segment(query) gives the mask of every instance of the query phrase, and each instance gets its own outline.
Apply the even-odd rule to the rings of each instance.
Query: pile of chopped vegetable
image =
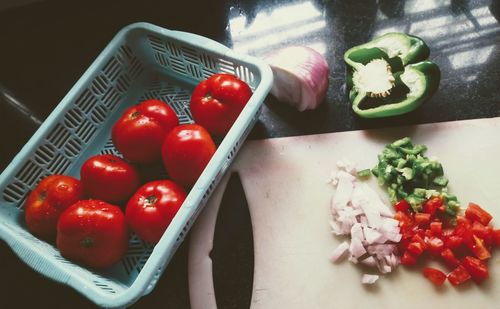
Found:
[[[442,262],[448,271],[430,267],[423,268],[422,274],[433,283],[440,286],[447,280],[455,286],[471,280],[480,283],[489,277],[488,264],[493,249],[500,246],[500,229],[494,229],[491,223],[492,215],[475,203],[469,203],[466,211],[462,212],[457,198],[447,192],[448,181],[444,174],[442,165],[435,159],[426,157],[423,153],[428,149],[423,145],[415,145],[406,137],[387,145],[378,156],[379,162],[373,169],[357,171],[352,165],[341,162],[337,163],[338,171],[332,178],[332,183],[337,189],[332,201],[331,209],[332,219],[330,224],[335,235],[351,235],[351,241],[340,244],[332,254],[331,259],[334,263],[348,252],[350,261],[378,267],[381,273],[386,273],[392,270],[399,264],[411,266],[433,259]],[[386,188],[394,210],[384,205],[375,192],[359,179],[367,177],[371,174],[375,175],[380,185]],[[361,283],[372,284],[378,279],[378,275],[365,274]]]
[[[448,183],[448,179],[444,176],[443,167],[437,160],[425,156],[426,146],[418,144],[414,146],[409,137],[405,137],[385,146],[383,150],[378,156],[379,162],[371,171],[377,178],[380,185],[385,185],[387,189],[391,203],[394,204],[402,199],[406,200],[410,205],[413,211],[418,212],[422,211],[423,203],[432,197],[438,196],[442,198],[446,213],[451,216],[456,216],[460,206],[456,197],[448,193],[447,187]]]
[[[349,260],[356,264],[360,263],[377,269],[383,274],[390,272],[399,265],[399,259],[396,254],[397,244],[401,239],[399,222],[393,218],[393,211],[383,203],[377,193],[366,184],[356,178],[356,170],[352,165],[341,162],[337,162],[338,171],[332,178],[331,182],[336,188],[336,192],[332,199],[330,224],[334,235],[350,235],[350,242],[344,241],[332,253],[330,258],[332,262],[336,262],[349,253]],[[366,274],[362,278],[362,284],[372,284],[378,279],[378,275]]]
[[[438,269],[427,267],[423,269],[423,275],[437,285],[442,285],[447,278],[454,286],[472,279],[479,283],[488,277],[487,261],[491,258],[491,251],[493,247],[500,246],[500,230],[495,230],[490,223],[492,216],[476,204],[470,202],[463,216],[460,212],[460,205],[456,196],[449,194],[447,187],[448,181],[444,174],[442,165],[436,159],[425,157],[426,146],[412,143],[409,137],[405,137],[385,146],[382,152],[378,155],[379,162],[371,171],[378,179],[379,184],[386,187],[390,200],[396,211],[395,219],[399,221],[399,225],[402,238],[398,246],[398,253],[401,257],[401,264],[408,266],[414,265],[420,260],[431,258],[440,260],[452,271],[447,274]]]
[[[411,211],[408,203],[403,199],[395,205],[397,212],[395,217],[399,222],[402,238],[398,246],[398,250],[401,255],[401,264],[408,266],[414,265],[419,261],[428,258],[440,260],[451,271],[447,275],[439,269],[426,267],[423,271],[424,276],[437,285],[442,285],[446,278],[454,285],[462,284],[472,278],[478,284],[488,277],[488,268],[487,263],[491,256],[491,249],[500,246],[500,229],[494,229],[491,224],[492,216],[478,205],[470,202],[463,216],[458,214],[455,219],[451,219],[447,216],[443,216],[442,198],[436,197],[425,202],[423,212],[417,213]]]

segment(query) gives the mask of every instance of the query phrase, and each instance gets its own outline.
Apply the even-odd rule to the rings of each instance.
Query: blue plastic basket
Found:
[[[40,273],[56,281],[69,285],[101,307],[122,307],[130,305],[153,289],[165,268],[259,116],[260,108],[272,84],[272,73],[268,65],[252,57],[239,55],[219,43],[194,34],[168,30],[146,23],[137,23],[126,27],[119,32],[59,104],[29,141],[0,176],[0,236],[25,263]],[[219,145],[215,154],[187,197],[183,205],[156,246],[148,245],[134,235],[130,240],[128,253],[121,261],[105,272],[94,272],[71,262],[62,257],[55,247],[32,236],[24,223],[23,205],[27,195],[43,177],[56,173],[70,175],[79,178],[80,165],[90,156],[100,153],[118,153],[114,148],[110,137],[111,127],[127,107],[147,98],[157,98],[169,103],[176,111],[181,123],[191,123],[192,119],[188,106],[191,92],[199,81],[219,72],[232,73],[248,83],[255,92],[229,132]]]

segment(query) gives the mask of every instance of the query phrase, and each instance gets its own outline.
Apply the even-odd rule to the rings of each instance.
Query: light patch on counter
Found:
[[[426,37],[432,37],[443,36],[450,33],[452,24],[459,23],[461,27],[452,27],[456,28],[470,27],[469,23],[467,23],[465,18],[460,18],[460,21],[455,21],[455,19],[451,17],[447,16],[441,16],[412,23],[410,29],[410,33],[418,36],[425,34]]]
[[[375,31],[373,37],[374,38],[381,36],[387,33],[396,32],[403,32],[405,31],[401,31],[401,29],[397,27],[387,27]]]
[[[314,43],[313,49],[324,55],[326,51],[326,43],[317,41],[324,35],[324,30],[327,24],[321,11],[316,8],[311,1],[308,1],[297,4],[293,4],[275,9],[276,10],[259,12],[251,22],[247,16],[241,15],[234,17],[229,20],[229,28],[232,38],[234,50],[239,52],[261,57],[264,53],[276,48],[277,49],[289,45],[304,45],[309,46]]]
[[[497,45],[489,45],[481,48],[477,48],[465,51],[452,54],[448,57],[450,62],[453,69],[461,69],[467,67],[479,65],[485,63]]]
[[[295,4],[276,9],[271,12],[259,12],[251,26],[247,25],[247,17],[242,15],[229,20],[232,35],[237,34],[237,39],[242,40],[252,35],[267,34],[270,30],[270,25],[272,25],[272,29],[288,26],[292,23],[297,23],[304,22],[317,17],[321,17],[321,12],[315,8],[311,2],[305,2],[303,3]]]
[[[324,56],[326,54],[327,48],[326,44],[324,42],[320,41],[319,42],[315,42],[308,44],[308,48],[309,47]]]
[[[412,14],[416,13],[420,13],[426,11],[437,9],[443,7],[449,7],[451,4],[451,0],[415,0],[411,1],[407,1],[405,4],[405,12],[412,13]]]
[[[494,16],[492,15],[490,10],[488,6],[481,6],[483,7],[476,8],[471,10],[471,15],[475,17],[477,20],[477,22],[480,26],[484,27],[488,26],[495,25],[498,27],[498,22]]]
[[[246,53],[250,53],[250,51],[262,49],[269,46],[276,45],[287,41],[301,38],[308,34],[325,28],[326,24],[325,20],[322,20],[311,23],[302,25],[302,26],[284,31],[279,31],[271,33],[256,40],[252,40],[247,42],[236,45],[234,41],[236,51],[237,50],[240,52]]]

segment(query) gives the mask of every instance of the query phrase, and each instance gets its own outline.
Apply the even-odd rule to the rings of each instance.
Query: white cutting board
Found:
[[[231,171],[237,171],[240,175],[249,206],[253,230],[255,257],[252,308],[422,308],[430,306],[445,306],[449,308],[500,308],[500,250],[496,249],[490,262],[490,279],[480,286],[473,283],[456,288],[447,282],[442,288],[436,288],[420,274],[421,268],[400,267],[393,273],[382,277],[374,286],[363,286],[360,281],[362,274],[369,271],[347,261],[333,264],[328,259],[330,253],[343,239],[331,234],[328,222],[331,199],[335,189],[326,182],[337,161],[345,158],[358,163],[359,168],[372,168],[376,163],[378,154],[386,144],[404,136],[410,136],[415,143],[422,143],[428,146],[427,156],[438,156],[450,181],[450,188],[465,207],[470,200],[478,203],[494,216],[494,224],[500,228],[500,118],[491,118],[376,130],[356,131],[271,139],[247,142],[203,211],[192,230],[189,251],[189,286],[192,309],[216,308],[212,278],[212,265],[208,255],[212,247],[217,211]],[[371,177],[370,183],[386,201],[385,193]]]

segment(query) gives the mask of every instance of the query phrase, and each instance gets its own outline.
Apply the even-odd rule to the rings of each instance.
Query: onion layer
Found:
[[[291,46],[277,51],[265,58],[271,67],[274,75],[274,81],[271,93],[280,101],[285,102],[293,106],[300,111],[317,108],[324,100],[328,87],[329,82],[328,78],[329,72],[329,67],[324,57],[316,51],[306,46]]]

